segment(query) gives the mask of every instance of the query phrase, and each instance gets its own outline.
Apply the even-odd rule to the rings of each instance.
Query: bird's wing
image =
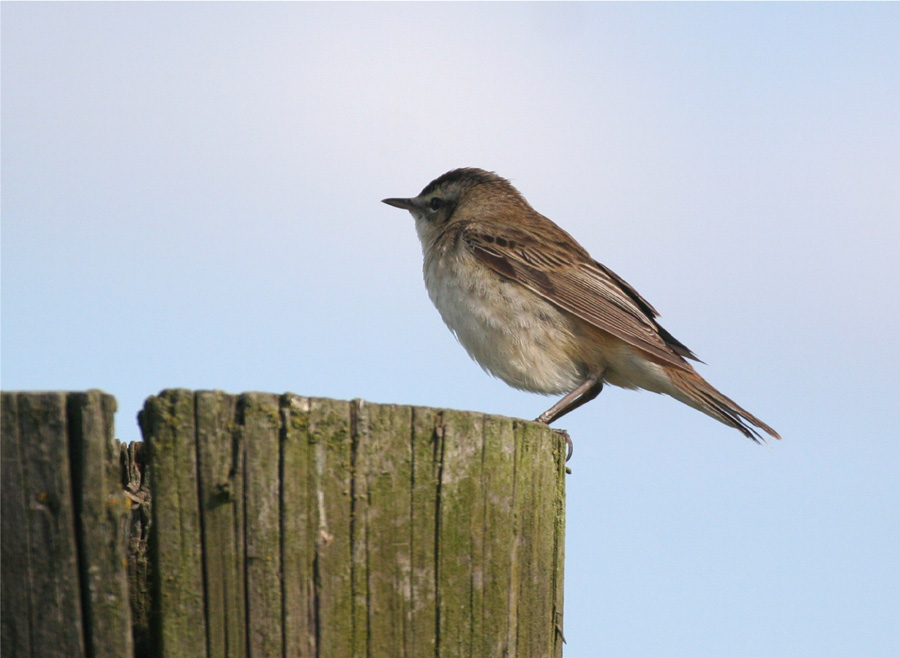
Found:
[[[673,337],[655,321],[656,311],[628,284],[609,269],[593,260],[569,235],[554,225],[553,231],[539,239],[530,231],[506,225],[501,227],[484,222],[470,224],[462,229],[460,237],[468,249],[479,261],[499,274],[516,281],[548,301],[654,357],[681,368],[690,369],[683,357],[696,359],[689,349]]]

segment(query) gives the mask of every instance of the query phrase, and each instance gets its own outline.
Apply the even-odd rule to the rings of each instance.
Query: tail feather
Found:
[[[781,439],[780,434],[716,389],[695,372],[672,368],[667,368],[667,373],[677,390],[671,394],[681,401],[701,411],[727,425],[736,429],[756,443],[762,443],[766,440],[755,428],[762,430],[776,439]]]

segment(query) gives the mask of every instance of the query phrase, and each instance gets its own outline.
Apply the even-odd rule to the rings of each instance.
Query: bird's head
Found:
[[[446,173],[429,183],[418,196],[410,198],[390,198],[382,200],[386,204],[409,211],[416,221],[417,232],[424,243],[429,242],[454,223],[476,219],[498,218],[511,215],[508,211],[528,204],[507,180],[491,172],[476,168],[461,168]]]

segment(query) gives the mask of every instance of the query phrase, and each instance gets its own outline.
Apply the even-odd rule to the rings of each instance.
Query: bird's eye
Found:
[[[442,207],[444,203],[442,199],[438,197],[433,197],[430,202],[430,208],[433,210],[437,210]]]

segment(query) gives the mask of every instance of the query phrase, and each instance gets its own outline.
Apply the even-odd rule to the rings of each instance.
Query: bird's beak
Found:
[[[389,198],[382,201],[382,202],[395,207],[411,211],[419,210],[421,209],[415,198]]]

